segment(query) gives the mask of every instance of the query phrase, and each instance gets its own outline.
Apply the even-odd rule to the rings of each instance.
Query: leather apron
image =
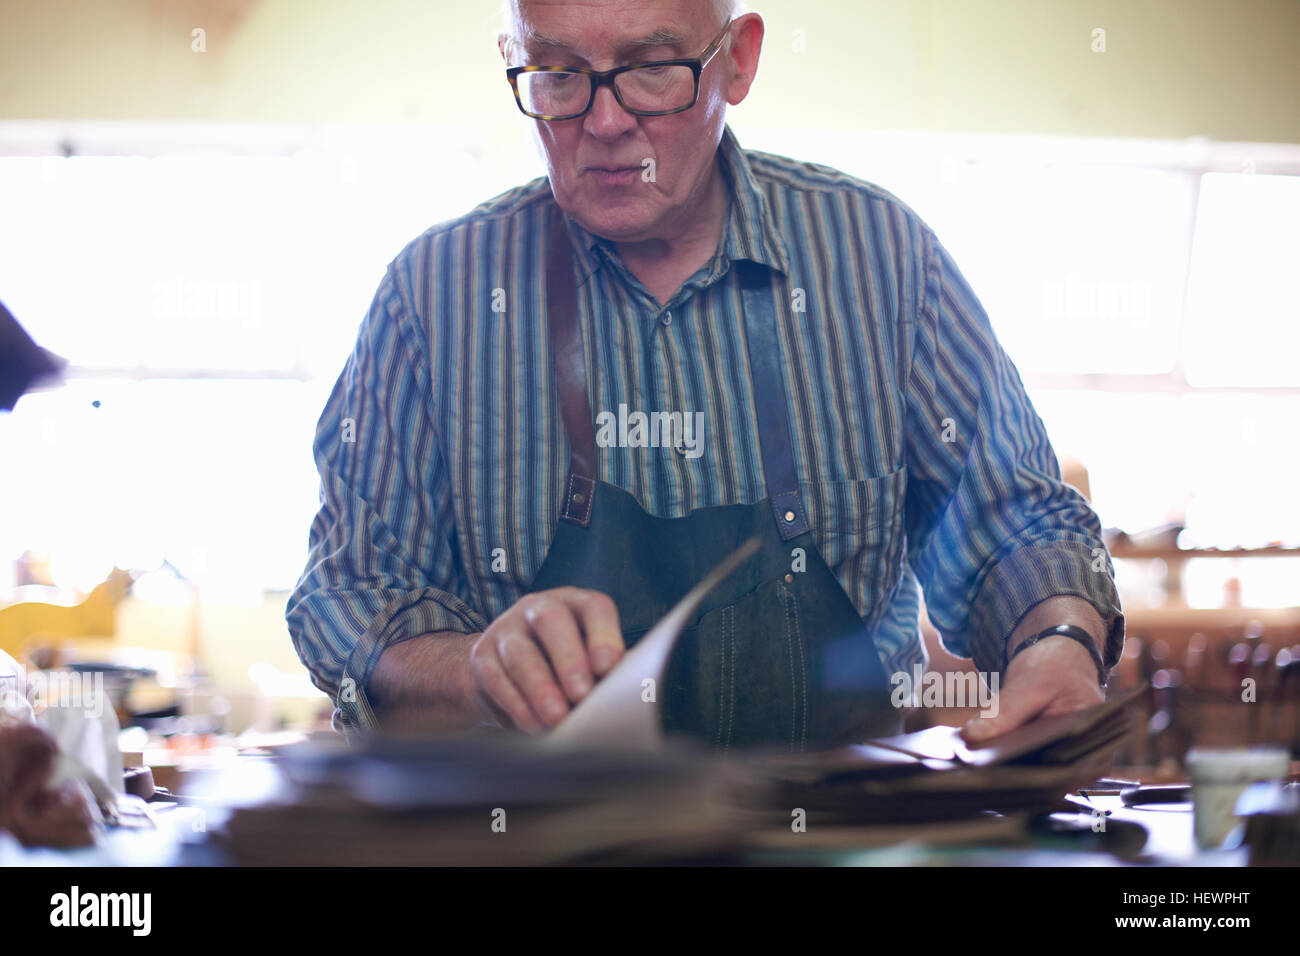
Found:
[[[871,634],[815,545],[794,467],[775,307],[779,275],[750,260],[733,260],[742,284],[745,326],[767,496],[757,503],[702,508],[678,518],[651,515],[626,490],[596,479],[596,446],[566,218],[557,206],[548,243],[547,303],[550,347],[570,457],[556,535],[530,591],[570,586],[601,591],[615,600],[626,645],[630,648],[715,565],[754,535],[761,539],[761,550],[710,594],[677,643],[658,694],[665,734],[686,734],[719,749],[761,747],[798,752],[855,742],[900,731],[900,713],[889,704],[889,685]],[[804,570],[795,570],[795,549],[802,549]]]

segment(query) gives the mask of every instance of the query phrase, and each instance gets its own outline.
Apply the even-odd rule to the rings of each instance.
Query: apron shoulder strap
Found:
[[[792,434],[789,423],[786,385],[779,361],[782,355],[774,298],[776,294],[775,282],[766,267],[749,260],[735,260],[732,265],[739,270],[743,301],[746,338],[767,494],[781,538],[787,540],[807,532],[810,526],[807,513],[802,502],[792,450]]]
[[[585,527],[589,524],[596,485],[596,462],[594,429],[587,385],[585,354],[580,326],[572,257],[563,210],[555,204],[547,247],[547,274],[546,279],[547,317],[553,361],[563,422],[570,449],[570,457],[560,518]]]

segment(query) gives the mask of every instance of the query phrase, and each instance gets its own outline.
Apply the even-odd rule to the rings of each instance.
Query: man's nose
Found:
[[[618,103],[611,86],[602,86],[596,92],[595,100],[590,111],[584,121],[584,127],[589,134],[599,138],[610,138],[618,136],[636,125],[637,118],[622,108]]]

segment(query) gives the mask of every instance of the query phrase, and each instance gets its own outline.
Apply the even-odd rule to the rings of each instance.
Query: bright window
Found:
[[[88,589],[110,564],[151,568],[167,558],[211,593],[291,587],[302,569],[318,483],[309,450],[315,423],[387,262],[424,229],[512,186],[435,131],[417,142],[356,150],[343,135],[314,150],[231,147],[227,154],[93,157],[0,157],[0,295],[41,344],[75,363],[67,387],[24,397],[17,414],[0,417],[1,568],[27,548],[54,551],[61,583]],[[739,130],[742,143],[835,166],[897,194],[933,226],[982,300],[1004,346],[1016,362],[1059,451],[1086,463],[1102,524],[1136,531],[1178,519],[1188,526],[1182,543],[1225,547],[1300,542],[1300,510],[1289,505],[1300,460],[1294,425],[1300,418],[1300,309],[1288,286],[1300,253],[1300,150],[1270,146],[1272,168],[1253,174],[1209,148],[1190,154],[1178,144],[1032,141],[839,131],[791,134]],[[1262,602],[1300,604],[1300,588],[1289,589],[1279,563],[1256,575],[1242,563],[1243,594]],[[1194,603],[1214,603],[1231,562],[1211,560],[1187,576]]]
[[[1294,286],[1300,263],[1300,176],[1212,173],[1202,178],[1187,308],[1186,368],[1188,380],[1195,386],[1300,386],[1300,302]]]

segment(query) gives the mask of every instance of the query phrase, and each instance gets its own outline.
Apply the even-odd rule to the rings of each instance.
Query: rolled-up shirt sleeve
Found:
[[[368,680],[381,653],[390,646],[423,634],[442,631],[477,633],[487,624],[466,601],[467,586],[457,556],[451,495],[434,425],[427,348],[391,265],[376,293],[352,351],[318,421],[312,452],[320,475],[320,507],[310,527],[308,562],[286,605],[286,619],[294,646],[315,684],[335,701],[335,724],[345,731],[373,727],[378,723],[368,695]]]
[[[1014,365],[998,343],[986,313],[948,253],[929,229],[922,229],[923,287],[910,337],[910,367],[907,380],[908,558],[924,589],[929,614],[948,649],[973,659],[979,671],[998,674],[1005,666],[1006,641],[1031,607],[1053,596],[1076,596],[1089,602],[1099,613],[1106,627],[1105,664],[1113,668],[1123,649],[1124,625],[1111,562],[1101,538],[1099,520],[1084,498],[1062,480],[1057,458]]]

